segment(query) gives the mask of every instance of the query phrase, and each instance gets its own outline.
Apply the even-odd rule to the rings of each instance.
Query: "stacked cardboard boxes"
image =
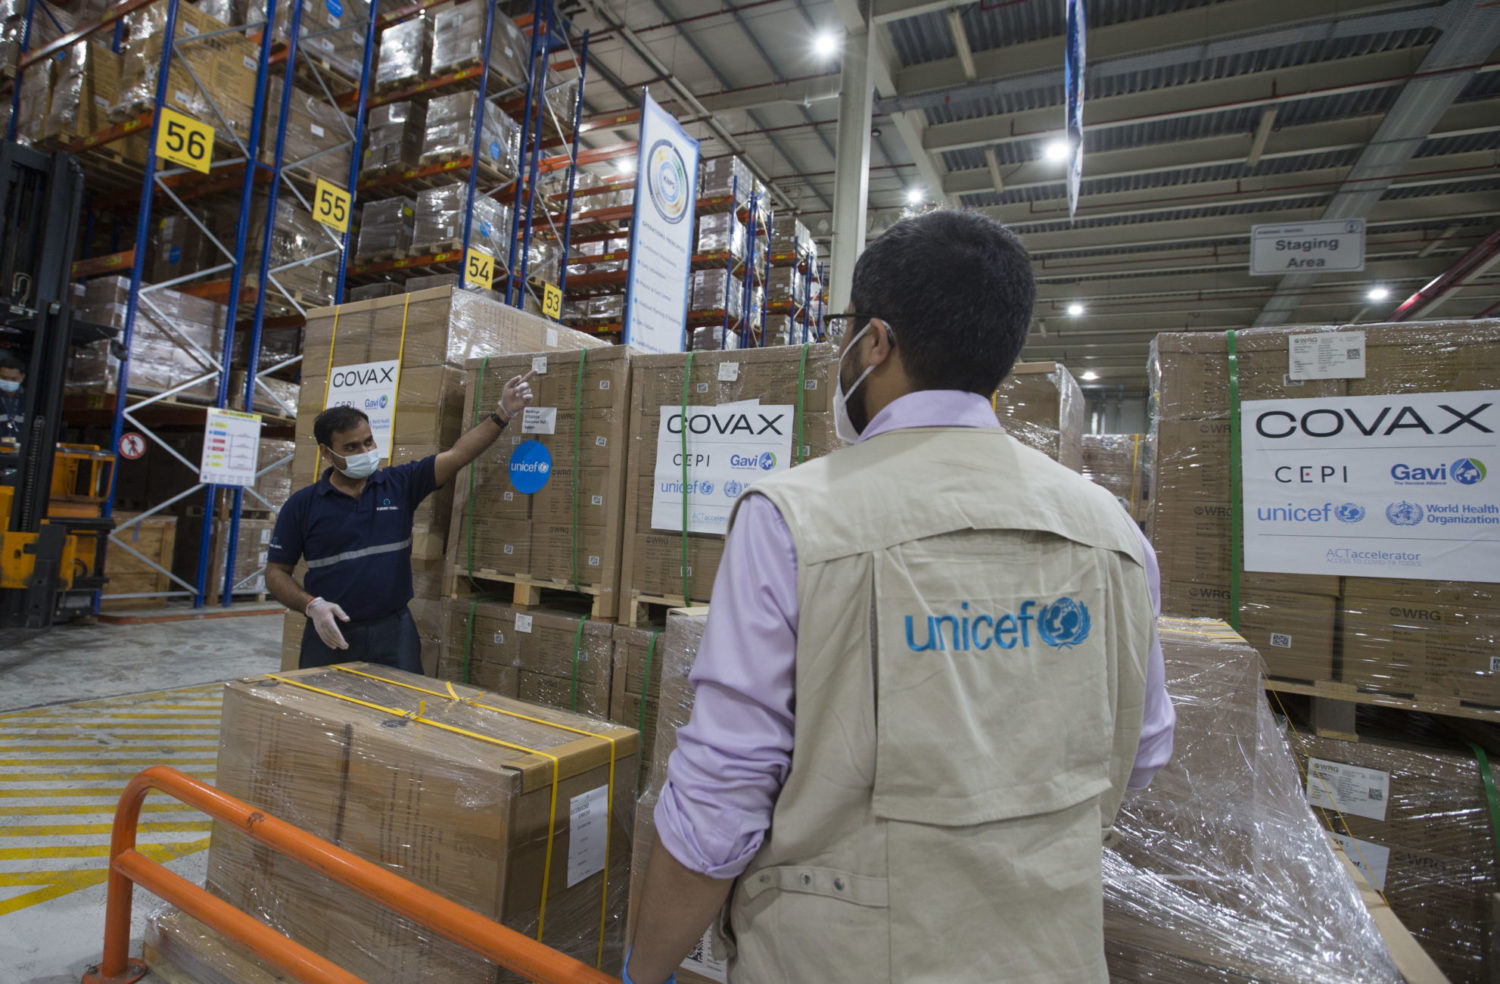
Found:
[[[628,352],[620,346],[565,353],[540,353],[470,361],[467,373],[465,421],[480,419],[493,407],[509,378],[537,372],[531,384],[536,401],[470,469],[456,489],[448,550],[449,570],[457,581],[469,575],[498,575],[593,594],[595,617],[613,618],[618,610],[620,557],[625,495],[631,376]],[[540,444],[550,474],[542,488],[531,494],[522,493],[512,483],[513,468],[537,456]]]
[[[1150,444],[1147,434],[1107,435],[1084,434],[1082,438],[1082,475],[1114,494],[1138,522],[1144,520],[1148,480],[1147,475]]]
[[[838,448],[831,411],[837,360],[834,346],[822,345],[640,356],[631,359],[631,425],[620,598],[628,607],[620,621],[636,625],[636,602],[673,603],[708,601],[722,552],[729,511],[739,493],[758,477]],[[772,434],[777,445],[748,454],[747,433],[767,442]],[[688,418],[688,458],[684,462],[680,445],[685,404]],[[711,445],[718,455],[708,453],[710,432],[727,435],[727,443]],[[683,529],[684,512],[688,513],[688,530]],[[685,488],[688,509],[682,509]]]
[[[611,700],[609,716],[612,721],[634,728],[642,735],[642,747],[647,751],[642,755],[638,786],[643,793],[652,781],[650,749],[654,749],[660,711],[663,668],[666,662],[666,641],[663,629],[655,626],[637,627],[618,625],[614,627],[614,645]]]
[[[1310,736],[1291,743],[1303,772],[1306,796],[1325,825],[1342,843],[1346,855],[1369,876],[1402,921],[1453,982],[1493,981],[1497,961],[1490,944],[1494,930],[1492,898],[1500,883],[1493,822],[1480,765],[1474,753],[1429,741],[1380,737],[1377,724],[1375,738],[1362,734],[1357,742]],[[1411,722],[1403,719],[1402,731],[1411,732]]]
[[[154,514],[137,521],[116,535],[107,553],[104,573],[108,581],[104,591],[103,609],[111,610],[163,607],[166,603],[166,597],[123,597],[133,595],[160,595],[180,588],[157,568],[172,570],[178,521],[176,516]],[[116,512],[114,516],[117,528],[136,518],[136,513]],[[113,545],[121,543],[130,549],[121,549]]]
[[[1084,402],[1081,389],[1071,373],[1060,363],[1017,363],[1002,382],[994,397],[994,406],[1001,423],[1013,438],[1076,471],[1082,471],[1083,455],[1081,439],[1084,432]]]
[[[218,383],[208,359],[218,360],[222,353],[226,309],[223,305],[168,289],[154,289],[141,295],[131,346],[128,388],[134,392],[159,392],[176,389],[174,400],[192,402],[212,402],[217,396]],[[74,348],[69,364],[65,383],[69,392],[94,395],[116,393],[118,386],[119,360],[111,353],[108,340]],[[128,277],[97,277],[88,281],[79,315],[89,322],[124,329],[129,288]],[[201,356],[191,350],[195,347],[205,354]]]
[[[472,687],[437,685],[427,678],[364,663],[232,682],[226,687],[217,783],[226,793],[584,962],[617,974],[621,964],[634,789],[638,736],[631,729],[519,702]],[[224,826],[213,831],[208,863],[208,889],[372,984],[442,981],[452,984],[509,984],[520,979]]]

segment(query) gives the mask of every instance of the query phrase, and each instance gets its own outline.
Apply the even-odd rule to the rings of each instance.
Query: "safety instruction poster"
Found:
[[[200,483],[248,487],[255,485],[261,425],[261,416],[257,414],[210,408],[207,412],[200,469]]]
[[[383,458],[389,459],[393,451],[393,430],[401,363],[397,360],[384,361],[340,366],[331,368],[324,409],[339,406],[348,406],[362,411],[367,415],[376,446]]]
[[[1500,462],[1500,390],[1245,402],[1240,409],[1244,570],[1256,572],[1490,582],[1500,582],[1500,477],[1490,473]]]
[[[762,405],[752,402],[715,406],[661,407],[652,508],[652,528],[680,533],[683,526],[683,497],[687,496],[688,532],[727,535],[732,508],[740,494],[756,480],[791,467],[796,409],[790,405]],[[686,488],[684,484],[683,429],[686,428]]]

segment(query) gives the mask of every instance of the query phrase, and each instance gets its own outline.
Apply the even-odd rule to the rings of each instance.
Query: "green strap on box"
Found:
[[[589,615],[584,615],[580,618],[575,637],[575,645],[573,657],[571,679],[570,711],[577,712],[577,702],[580,658],[584,631],[589,619]]]
[[[1483,748],[1475,742],[1469,741],[1468,743],[1475,756],[1479,769],[1486,796],[1497,862],[1500,862],[1500,793],[1498,793],[1487,754]]]
[[[1241,458],[1240,401],[1236,331],[1230,329],[1226,332],[1230,411],[1230,457],[1231,501],[1229,505],[1232,525],[1231,539],[1230,599],[1229,623],[1238,633],[1240,626],[1241,571],[1243,563],[1243,522],[1242,507],[1243,495]]]
[[[578,567],[578,540],[579,534],[578,495],[581,469],[580,448],[582,425],[582,395],[587,354],[587,348],[580,351],[580,358],[575,389],[575,418],[573,452],[572,511],[572,582],[575,592],[580,590]]]
[[[476,474],[477,468],[471,465],[468,470],[469,474],[469,493],[466,506],[467,544],[467,559],[468,575],[472,584],[474,572],[474,533],[473,528]],[[489,356],[485,355],[483,359],[475,384],[474,414],[471,427],[478,425],[480,418],[479,414],[483,401],[483,382],[487,371]]]
[[[651,635],[649,642],[644,675],[640,697],[640,708],[638,713],[637,730],[640,734],[643,742],[646,719],[646,704],[649,692],[653,664],[660,631],[655,629]],[[638,770],[636,786],[638,792],[646,761],[646,753],[644,747],[638,755]]]
[[[462,672],[462,682],[467,685],[470,683],[470,672],[473,643],[473,633],[478,604],[484,599],[477,597],[472,602],[466,626],[465,651]]]
[[[804,411],[805,397],[806,369],[810,343],[805,343],[802,347],[799,365],[799,371],[795,409],[795,444],[793,450],[792,461],[794,466],[801,462],[803,443],[805,415]]]
[[[681,573],[685,608],[691,604],[689,589],[690,576],[688,563],[689,549],[688,531],[689,527],[687,426],[687,411],[694,352],[688,351],[681,397],[681,413],[683,418],[681,432],[682,478],[681,494],[682,500],[681,552],[682,556]]]

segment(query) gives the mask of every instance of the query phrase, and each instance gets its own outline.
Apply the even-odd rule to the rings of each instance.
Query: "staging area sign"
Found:
[[[683,525],[683,496],[687,497],[688,532],[727,534],[732,510],[740,494],[758,479],[791,467],[795,408],[790,405],[760,405],[754,402],[719,406],[689,406],[685,415],[680,405],[661,406],[652,508],[652,528],[680,533]],[[683,425],[687,428],[687,464],[684,472]]]
[[[1258,572],[1500,583],[1500,476],[1490,474],[1500,462],[1500,390],[1245,402],[1241,408],[1244,570]]]
[[[383,458],[389,461],[393,453],[393,432],[397,393],[400,376],[400,364],[398,360],[383,361],[339,366],[331,369],[324,408],[347,406],[360,410],[367,415],[376,446]]]
[[[1257,225],[1252,227],[1250,274],[1267,276],[1300,273],[1352,272],[1364,270],[1365,224],[1363,218],[1283,225]]]

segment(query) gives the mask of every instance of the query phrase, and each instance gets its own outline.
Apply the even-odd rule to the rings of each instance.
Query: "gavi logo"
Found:
[[[1023,600],[1015,613],[970,615],[970,603],[962,601],[959,615],[904,616],[905,641],[910,651],[921,652],[932,650],[961,652],[1030,647],[1034,636],[1050,647],[1064,649],[1079,645],[1088,638],[1091,628],[1090,614],[1085,603],[1069,597],[1062,597],[1049,604],[1041,604],[1034,600]]]

